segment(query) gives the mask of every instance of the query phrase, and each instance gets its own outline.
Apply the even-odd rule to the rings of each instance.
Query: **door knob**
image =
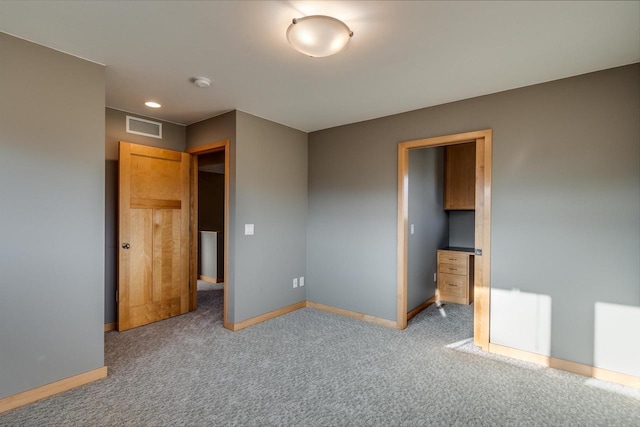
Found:
[[[123,243],[122,246],[123,249],[128,249],[130,248],[130,244],[128,243]]]

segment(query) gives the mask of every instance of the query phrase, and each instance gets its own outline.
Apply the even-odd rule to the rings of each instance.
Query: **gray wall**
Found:
[[[217,231],[224,231],[224,174],[200,171],[198,173],[198,230]]]
[[[115,297],[117,287],[118,273],[117,267],[118,257],[117,243],[118,235],[118,195],[119,191],[118,184],[118,161],[108,159],[105,163],[105,253],[104,267],[105,269],[104,282],[104,323],[111,323],[117,321],[117,303]]]
[[[115,300],[115,292],[117,288],[117,230],[118,208],[118,142],[122,141],[178,151],[184,151],[186,146],[186,128],[183,126],[106,107],[104,111],[105,117],[105,207],[105,267],[104,290],[105,299],[104,318],[104,323],[117,322],[117,304]],[[126,119],[127,115],[159,122],[163,124],[163,138],[160,139],[133,134],[126,132]]]
[[[0,212],[0,349],[0,398],[104,366],[103,332],[104,218],[104,67],[0,33]]]
[[[309,134],[309,212],[307,230],[307,277],[309,284],[307,291],[307,300],[393,320],[396,318],[396,273],[397,159],[397,142],[405,138],[397,139],[397,127],[389,118],[334,128]],[[421,124],[408,118],[399,127],[406,132]]]
[[[408,238],[407,273],[407,310],[410,311],[435,295],[436,283],[433,276],[437,271],[437,250],[447,246],[449,229],[448,216],[444,209],[444,147],[410,150],[409,152],[408,220],[410,225]],[[414,234],[411,234],[411,223],[414,227]]]
[[[640,169],[640,66],[636,64],[312,133],[309,137],[309,219],[307,271],[310,287],[307,291],[311,300],[395,320],[396,276],[397,143],[403,141],[489,128],[494,130],[492,214],[492,288],[549,296],[551,303],[550,354],[555,357],[590,365],[594,364],[594,307],[597,302],[640,307]],[[491,307],[492,330],[496,326],[512,329],[513,335],[529,333],[517,323],[497,322],[504,307]],[[512,340],[501,344],[517,346]]]
[[[448,211],[449,221],[449,246],[455,247],[474,248],[475,238],[475,211],[453,211]]]
[[[292,278],[306,275],[306,220],[308,211],[307,190],[307,133],[238,111],[237,116],[236,193],[236,220],[239,225],[235,233],[236,247],[234,255],[236,261],[235,304],[235,323],[306,299],[305,288],[292,288]],[[244,236],[244,227],[246,223],[255,224],[255,236]]]
[[[234,323],[305,300],[305,288],[292,289],[292,278],[305,275],[305,265],[307,201],[307,134],[303,132],[238,111],[234,111],[188,126],[187,131],[187,147],[195,147],[226,139],[230,139],[230,190],[229,275],[224,279],[228,282],[229,320]],[[244,236],[244,224],[255,224],[255,236]]]

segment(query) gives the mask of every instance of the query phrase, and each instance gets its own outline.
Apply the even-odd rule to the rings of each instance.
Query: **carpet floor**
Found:
[[[556,370],[483,353],[472,346],[472,308],[448,304],[443,318],[434,304],[411,320],[406,330],[398,331],[308,308],[302,309],[238,332],[230,332],[222,328],[222,290],[198,292],[199,309],[195,312],[122,333],[112,332],[105,334],[105,363],[109,368],[108,378],[0,415],[0,426],[413,426],[500,425],[533,426],[640,426],[640,391]]]

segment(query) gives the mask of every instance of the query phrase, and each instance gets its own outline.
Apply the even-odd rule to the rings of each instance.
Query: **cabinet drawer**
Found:
[[[462,275],[466,276],[468,272],[467,266],[465,265],[448,264],[444,264],[440,263],[439,266],[438,272],[441,273],[453,274],[458,275]]]
[[[444,274],[440,274],[440,279],[438,282],[438,287],[441,293],[461,297],[467,297],[468,279],[466,276],[446,274],[442,273]]]
[[[442,251],[438,251],[438,264],[451,264],[461,266],[467,266],[468,259],[469,255],[454,252]]]

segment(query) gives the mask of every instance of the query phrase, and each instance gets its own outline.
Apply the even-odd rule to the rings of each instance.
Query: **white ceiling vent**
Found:
[[[161,123],[126,115],[126,132],[139,135],[162,139],[162,123]]]

